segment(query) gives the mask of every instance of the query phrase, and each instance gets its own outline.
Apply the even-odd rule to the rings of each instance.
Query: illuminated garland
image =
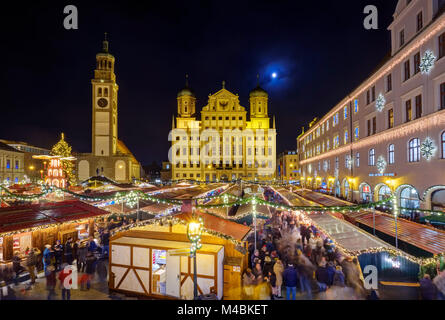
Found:
[[[111,235],[113,236],[119,232],[127,231],[134,228],[139,227],[150,225],[181,225],[186,226],[187,222],[173,216],[169,216],[167,217],[163,217],[146,220],[138,222],[117,228],[111,231]],[[227,240],[231,242],[236,245],[242,245],[242,241],[237,240],[231,236],[202,227],[203,232],[222,239]]]

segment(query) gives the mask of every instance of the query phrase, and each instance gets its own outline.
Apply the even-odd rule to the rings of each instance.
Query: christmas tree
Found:
[[[72,148],[64,139],[64,133],[62,133],[61,136],[61,140],[51,148],[51,155],[56,156],[60,156],[65,158],[70,157],[72,157]],[[76,179],[74,173],[74,165],[72,161],[66,160],[62,160],[62,167],[65,174],[65,176],[69,185],[75,185],[76,183]]]

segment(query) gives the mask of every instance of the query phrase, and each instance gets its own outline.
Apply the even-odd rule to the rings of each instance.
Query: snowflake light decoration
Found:
[[[126,200],[126,203],[129,207],[134,208],[138,202],[138,194],[136,192],[132,191],[127,195],[125,202]]]
[[[421,59],[420,63],[419,68],[422,74],[429,74],[434,66],[435,60],[436,62],[436,57],[432,51],[428,50],[427,50]]]
[[[434,155],[437,149],[437,148],[433,140],[429,137],[427,137],[422,143],[420,147],[421,154],[426,160],[430,160]]]
[[[385,98],[382,93],[380,93],[377,98],[376,101],[376,107],[377,111],[381,112],[384,109],[386,102]]]
[[[384,173],[386,169],[387,163],[384,158],[383,156],[379,156],[379,157],[376,164],[378,170],[380,174],[382,174]]]

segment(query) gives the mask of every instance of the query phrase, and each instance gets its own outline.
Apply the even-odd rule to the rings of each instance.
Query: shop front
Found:
[[[25,258],[26,251],[30,248],[38,248],[42,253],[46,244],[54,245],[58,239],[64,244],[69,238],[84,240],[94,235],[94,222],[96,217],[105,216],[109,214],[108,212],[94,207],[79,201],[64,201],[62,202],[23,206],[9,207],[0,209],[0,262],[5,263],[11,261],[12,257],[17,254],[20,257]]]

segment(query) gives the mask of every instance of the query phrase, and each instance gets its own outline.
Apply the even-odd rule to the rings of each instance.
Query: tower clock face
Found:
[[[100,98],[97,102],[98,106],[102,108],[105,108],[108,104],[108,103],[107,99],[103,98]]]

